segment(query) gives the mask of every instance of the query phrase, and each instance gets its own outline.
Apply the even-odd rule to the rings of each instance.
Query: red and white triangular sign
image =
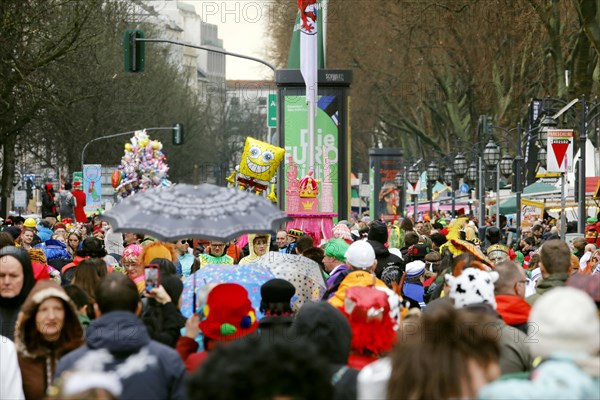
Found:
[[[569,129],[549,129],[547,132],[547,172],[561,173],[568,172],[572,172],[573,168],[573,130]]]
[[[562,165],[565,160],[565,156],[570,144],[568,143],[552,143],[551,145],[553,149],[553,154],[556,160],[556,162],[558,166],[562,166]]]

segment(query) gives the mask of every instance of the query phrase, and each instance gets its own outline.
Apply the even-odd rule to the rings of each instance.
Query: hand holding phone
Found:
[[[160,286],[160,269],[158,264],[150,264],[145,267],[145,286],[147,292],[151,292],[153,288],[156,288]]]

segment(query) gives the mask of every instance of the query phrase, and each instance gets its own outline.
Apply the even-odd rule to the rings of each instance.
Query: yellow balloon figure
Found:
[[[269,182],[275,174],[279,165],[283,159],[285,154],[285,149],[248,137],[246,140],[240,164],[240,172],[237,179],[241,187],[251,187],[255,189],[257,193],[260,193],[268,188]]]

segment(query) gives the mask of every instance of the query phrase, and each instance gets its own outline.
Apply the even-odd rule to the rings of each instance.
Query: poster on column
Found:
[[[399,208],[399,201],[400,197],[396,182],[396,177],[400,172],[402,168],[402,150],[398,148],[373,148],[369,149],[370,171],[370,184],[372,189],[371,196],[371,218],[378,219],[386,222],[395,220],[403,213]]]
[[[537,220],[542,220],[544,213],[544,203],[523,199],[521,201],[521,211],[520,209],[522,223],[521,227],[524,231],[532,228],[537,222]]]
[[[338,212],[338,205],[339,153],[338,128],[339,102],[337,96],[320,96],[317,103],[317,113],[315,121],[315,167],[314,176],[322,182],[324,178],[323,163],[323,150],[330,162],[329,180],[332,184],[333,208],[334,212]],[[286,151],[286,156],[291,155],[294,163],[298,164],[298,179],[308,175],[308,111],[305,96],[285,96],[284,102],[285,124],[285,132],[284,147]],[[286,173],[289,166],[285,165]],[[287,189],[287,179],[284,187]]]
[[[92,212],[102,207],[101,186],[101,165],[97,164],[92,165],[84,165],[83,170],[83,189],[86,196],[86,205],[84,210]]]
[[[547,172],[554,173],[558,173],[573,172],[573,130],[569,129],[549,129],[547,132]]]

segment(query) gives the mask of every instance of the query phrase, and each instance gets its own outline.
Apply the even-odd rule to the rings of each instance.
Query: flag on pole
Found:
[[[318,27],[317,23],[318,19],[317,0],[298,0],[298,4],[300,17],[300,68],[306,87],[306,99],[308,103],[316,104],[318,89],[318,75],[317,52],[317,37]]]
[[[319,69],[324,69],[326,66],[325,52],[326,32],[326,8],[326,1],[322,0],[317,0],[316,3],[317,9],[319,13],[317,21],[317,61]],[[300,10],[298,10],[293,30],[288,58],[288,63],[287,67],[291,69],[300,69],[300,33],[301,25]]]

